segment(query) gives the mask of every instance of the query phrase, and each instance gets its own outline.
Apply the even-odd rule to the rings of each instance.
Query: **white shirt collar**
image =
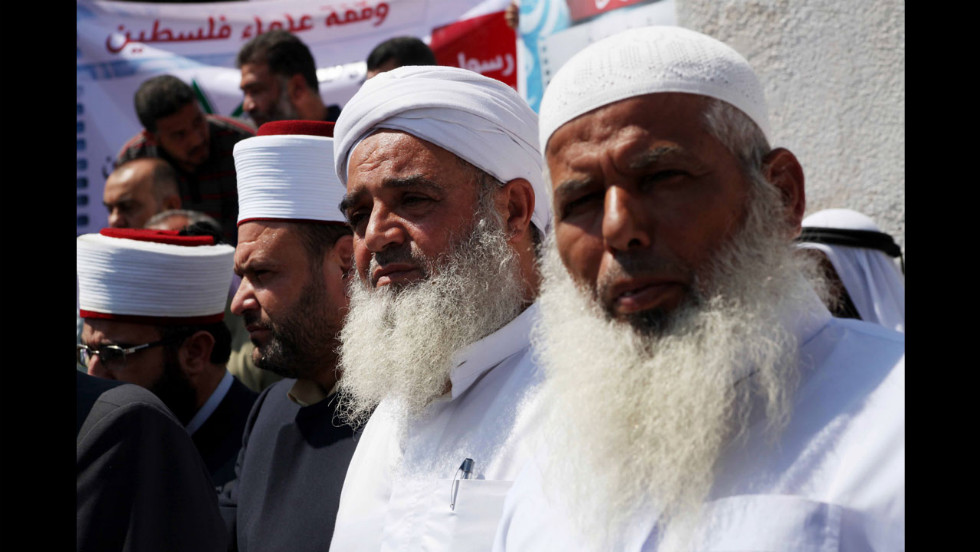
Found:
[[[832,319],[832,315],[816,294],[815,292],[810,292],[803,308],[797,308],[784,312],[781,317],[786,328],[796,336],[801,347],[811,339]]]
[[[530,342],[530,333],[538,312],[538,303],[534,302],[509,323],[492,334],[458,351],[454,358],[455,365],[450,375],[451,387],[451,398],[455,399],[466,391],[481,375],[504,359],[528,347]]]
[[[301,407],[311,406],[331,397],[338,391],[339,385],[339,379],[334,384],[332,388],[327,392],[316,382],[309,379],[297,378],[287,393],[287,398]]]
[[[232,384],[233,377],[231,373],[226,371],[222,379],[211,395],[202,407],[197,412],[187,425],[186,430],[191,435],[202,426],[224,398]]]

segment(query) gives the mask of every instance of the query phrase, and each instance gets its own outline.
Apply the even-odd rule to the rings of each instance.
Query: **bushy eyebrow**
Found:
[[[426,189],[435,193],[444,193],[445,187],[426,177],[420,174],[416,174],[404,177],[393,177],[385,179],[382,183],[382,189],[388,190],[392,189],[415,188],[419,188]],[[341,212],[346,214],[349,208],[355,204],[368,192],[362,188],[346,194],[339,205]]]
[[[650,169],[660,164],[680,162],[702,166],[701,162],[689,153],[685,148],[675,145],[667,145],[656,147],[636,154],[630,159],[627,168],[632,171],[641,171]],[[590,175],[579,178],[571,178],[564,181],[554,188],[554,201],[556,205],[560,205],[564,202],[571,200],[596,184],[596,179]]]
[[[661,146],[636,154],[630,161],[628,168],[632,170],[642,170],[658,164],[674,160],[686,160],[690,157],[684,149],[677,146]]]
[[[276,268],[276,262],[273,257],[270,257],[271,251],[249,246],[239,243],[239,251],[246,251],[244,258],[240,258],[236,255],[233,264],[233,270],[237,275],[242,276],[249,272],[255,271],[257,266],[264,269],[272,269]],[[246,246],[248,249],[241,249]]]
[[[659,146],[643,152],[638,153],[630,159],[628,168],[633,171],[640,172],[654,170],[660,165],[664,165],[664,168],[681,168],[688,172],[698,174],[711,170],[707,159],[680,145],[670,145],[668,146]]]
[[[591,177],[586,177],[582,178],[578,178],[565,180],[554,189],[554,200],[556,204],[561,204],[566,201],[571,197],[578,195],[583,189],[587,189],[591,187],[595,184],[595,179]]]
[[[348,210],[353,204],[357,202],[358,198],[366,194],[365,190],[361,190],[353,193],[347,193],[339,204],[339,208],[342,213],[346,214]]]

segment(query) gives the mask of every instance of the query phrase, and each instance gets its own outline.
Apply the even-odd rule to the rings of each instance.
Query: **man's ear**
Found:
[[[287,80],[287,96],[293,104],[297,103],[310,90],[306,83],[305,79],[301,73],[296,73]]]
[[[786,215],[786,221],[791,231],[790,239],[794,239],[799,235],[806,206],[803,169],[794,154],[785,148],[776,148],[768,153],[763,160],[763,173],[766,179],[780,190]]]
[[[337,240],[328,255],[324,255],[324,274],[328,274],[326,264],[332,262],[339,266],[346,277],[351,271],[353,264],[353,241],[351,235],[344,235]]]
[[[185,340],[178,351],[178,359],[182,369],[189,378],[201,374],[210,364],[210,356],[215,344],[215,338],[208,332],[202,330],[196,332]]]
[[[502,204],[505,217],[506,233],[510,242],[528,233],[535,205],[535,197],[533,188],[527,180],[522,178],[517,178],[506,183],[501,190],[501,199],[497,206]]]

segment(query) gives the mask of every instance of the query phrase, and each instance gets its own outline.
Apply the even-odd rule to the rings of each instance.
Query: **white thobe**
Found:
[[[421,418],[400,429],[389,402],[383,400],[366,425],[349,466],[340,501],[331,548],[332,552],[381,550],[430,551],[490,550],[505,496],[520,468],[532,455],[528,437],[540,424],[534,398],[543,373],[532,361],[529,334],[538,311],[535,303],[502,329],[458,352],[451,375],[451,392],[435,401]],[[465,458],[473,459],[473,473],[464,481],[457,472]]]
[[[697,529],[692,551],[899,551],[905,549],[904,335],[874,324],[854,320],[833,319],[823,307],[815,304],[795,327],[801,343],[801,381],[795,393],[792,418],[774,446],[767,442],[763,419],[754,418],[744,443],[723,456],[704,519]],[[522,471],[508,495],[493,552],[554,550],[573,551],[590,549],[562,512],[561,497],[548,497],[542,488],[544,457],[535,457]],[[619,551],[657,551],[656,512],[642,509],[612,549]],[[615,459],[611,458],[607,469],[616,469]]]

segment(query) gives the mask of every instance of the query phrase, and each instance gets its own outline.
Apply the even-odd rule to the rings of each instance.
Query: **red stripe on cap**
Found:
[[[222,321],[224,316],[224,312],[212,315],[192,317],[169,317],[102,313],[80,309],[79,314],[82,319],[87,318],[102,319],[143,324],[162,325],[193,325],[214,323]]]
[[[307,135],[327,137],[332,138],[334,130],[334,122],[302,120],[283,120],[265,123],[258,128],[257,136],[276,135]]]
[[[140,241],[160,243],[183,246],[215,245],[214,237],[205,235],[199,236],[180,236],[177,230],[140,229],[132,228],[103,228],[99,233],[107,237],[129,239]]]

